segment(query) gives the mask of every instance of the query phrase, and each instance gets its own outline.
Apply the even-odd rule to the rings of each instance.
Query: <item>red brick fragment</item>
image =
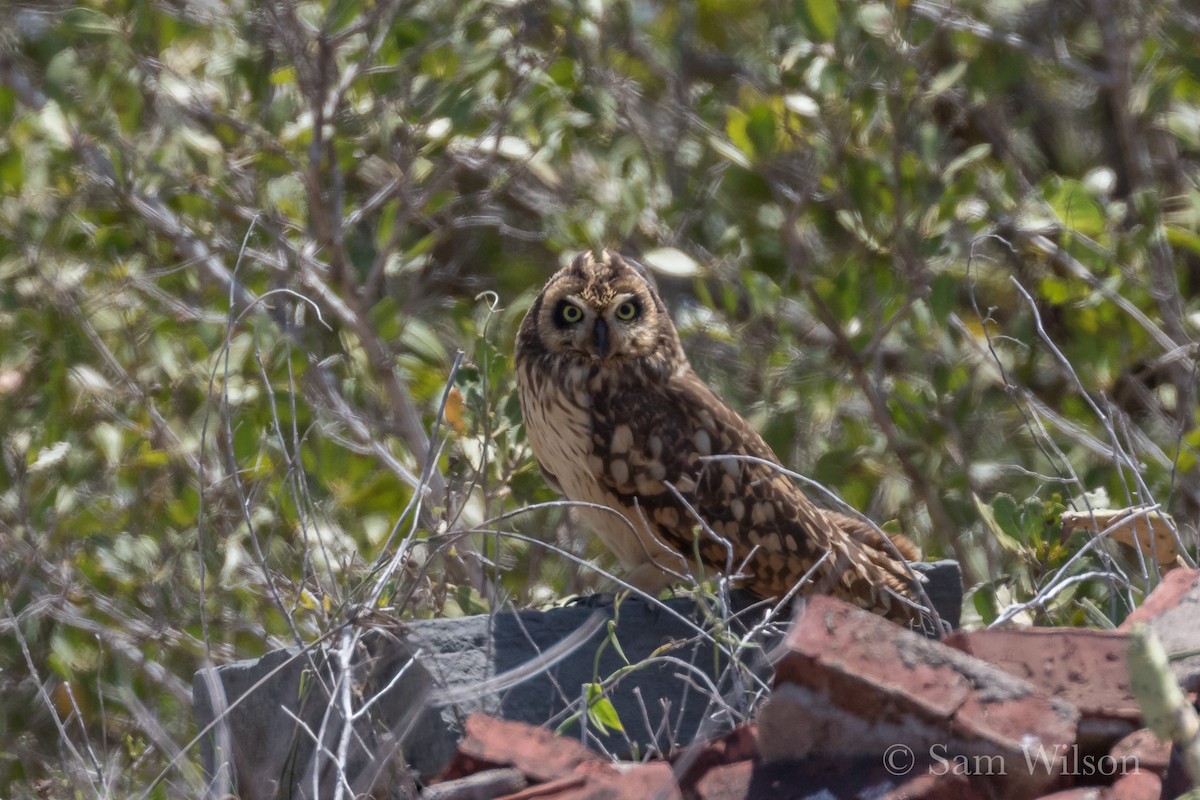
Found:
[[[1149,622],[1177,606],[1180,602],[1200,581],[1200,569],[1174,569],[1166,575],[1162,581],[1137,609],[1136,609],[1123,621],[1117,630],[1128,631],[1136,624]]]
[[[1200,570],[1177,569],[1171,572],[1139,608],[1134,611],[1120,626],[1122,630],[1130,630],[1135,624],[1144,623],[1157,636],[1168,656],[1179,656],[1171,658],[1171,670],[1186,693],[1200,691],[1200,654],[1200,628],[1195,622],[1200,616]]]
[[[1010,768],[991,771],[985,777],[992,787],[1003,785],[1002,794],[1032,796],[1057,782],[1063,765],[1056,761],[1046,769],[1026,769],[1026,752],[1034,747],[1056,752],[1075,743],[1078,713],[1069,703],[1038,690],[1033,685],[991,665],[828,596],[813,598],[776,653],[775,691],[759,717],[759,740],[763,758],[769,761],[826,753],[870,755],[884,764],[890,747],[908,747],[915,775],[942,757],[997,758]]]
[[[586,776],[586,783],[577,788],[550,796],[558,800],[679,800],[682,796],[677,785],[670,765],[665,762],[651,762],[643,764],[626,764],[619,767],[610,763],[608,769],[601,769],[591,764],[581,765],[577,773]]]
[[[545,729],[523,723],[500,720],[483,714],[472,714],[465,724],[465,735],[450,766],[443,775],[444,779],[455,778],[481,770],[510,765],[537,784],[507,796],[508,800],[543,798],[547,800],[587,800],[591,798],[614,800],[677,800],[681,797],[671,766],[663,761],[644,764],[614,764],[572,739],[557,736]]]
[[[1126,720],[1137,723],[1140,719],[1140,709],[1131,689],[1126,657],[1128,638],[1126,633],[1081,629],[1027,628],[1007,628],[969,632],[957,631],[946,637],[944,643],[1028,681],[1047,694],[1070,701],[1084,717]]]
[[[1115,762],[1142,771],[1153,773],[1161,777],[1165,772],[1170,762],[1172,745],[1161,741],[1150,729],[1142,728],[1126,736],[1114,744],[1110,750],[1110,755]]]
[[[708,770],[720,766],[758,758],[757,726],[754,722],[738,726],[717,739],[696,743],[686,748],[671,759],[680,785],[686,793]]]
[[[608,761],[575,740],[557,736],[548,730],[523,723],[501,720],[482,714],[472,714],[466,721],[464,738],[459,743],[456,756],[442,777],[454,778],[486,768],[513,766],[534,782],[544,782],[572,775],[581,764],[609,765]]]
[[[714,767],[705,772],[697,782],[694,788],[694,797],[698,800],[745,800],[749,795],[755,765],[753,761],[747,760]]]
[[[1098,787],[1080,787],[1064,790],[1041,796],[1038,800],[1107,800],[1107,789]]]
[[[984,795],[975,790],[966,776],[950,772],[938,774],[922,774],[911,779],[882,796],[881,800],[983,800]]]
[[[469,800],[473,798],[507,796],[524,789],[528,782],[523,774],[518,770],[509,768],[480,771],[468,776],[438,783],[426,787],[421,795],[422,800]]]
[[[1128,774],[1118,779],[1109,790],[1105,800],[1158,800],[1162,795],[1162,781],[1160,776],[1147,771],[1139,770]]]

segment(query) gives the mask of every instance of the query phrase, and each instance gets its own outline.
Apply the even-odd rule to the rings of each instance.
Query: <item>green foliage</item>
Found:
[[[11,4],[0,10],[0,634],[0,796],[198,794],[192,750],[154,783],[190,736],[190,679],[197,667],[319,637],[363,602],[422,617],[541,603],[603,585],[586,560],[605,557],[569,521],[529,457],[513,382],[510,345],[522,315],[551,269],[583,246],[618,246],[654,267],[697,369],[756,424],[784,462],[965,569],[978,622],[1017,617],[1038,624],[1115,624],[1158,580],[1145,558],[1079,532],[1063,541],[1057,515],[1103,489],[1114,507],[1159,502],[1191,547],[1200,513],[1196,353],[1200,300],[1200,74],[1195,12],[1179,2],[1101,14],[1053,3],[853,4],[822,0],[606,4],[329,0],[176,4],[93,0],[74,4]],[[616,728],[599,695],[589,698],[590,724]]]

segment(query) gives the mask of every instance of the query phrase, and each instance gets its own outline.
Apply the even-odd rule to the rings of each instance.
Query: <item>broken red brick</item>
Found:
[[[1172,745],[1161,741],[1150,729],[1142,728],[1126,736],[1113,745],[1109,753],[1115,763],[1127,765],[1139,770],[1153,773],[1161,777],[1165,772],[1170,762]]]
[[[1123,621],[1117,630],[1130,631],[1135,624],[1148,623],[1165,612],[1176,607],[1187,594],[1200,583],[1200,569],[1175,569],[1168,573],[1154,590],[1144,601],[1142,605],[1137,608]]]
[[[983,800],[984,796],[975,790],[966,776],[950,772],[938,774],[924,774],[915,777],[883,795],[881,800]]]
[[[610,762],[605,768],[592,763],[580,765],[576,774],[586,778],[586,782],[577,787],[544,797],[559,800],[678,800],[682,798],[670,765],[665,762],[615,765]]]
[[[1139,705],[1131,690],[1126,657],[1128,638],[1126,633],[1083,629],[1025,628],[1006,628],[969,632],[957,631],[946,637],[944,643],[1026,680],[1050,696],[1062,698],[1072,703],[1083,717],[1118,719],[1138,723],[1141,717]]]
[[[586,775],[573,775],[563,778],[537,784],[515,793],[503,796],[502,800],[560,800],[587,785],[588,779]]]
[[[759,716],[760,746],[764,759],[800,758],[813,753],[873,754],[883,765],[894,747],[907,748],[908,769],[918,770],[941,757],[997,758],[1009,768],[991,770],[988,780],[1005,786],[1004,793],[1020,791],[1028,797],[1055,784],[1063,766],[1056,760],[1045,767],[1027,768],[1028,749],[1038,747],[1054,753],[1075,743],[1078,713],[1071,705],[998,668],[828,596],[814,597],[776,654],[775,691]]]
[[[1039,797],[1038,800],[1107,800],[1107,788],[1093,787],[1080,787],[1056,792]]]
[[[696,800],[744,800],[749,796],[755,765],[753,761],[748,760],[728,764],[720,765],[706,771],[696,783],[693,794]]]
[[[1120,777],[1112,786],[1107,793],[1105,800],[1158,800],[1162,795],[1162,781],[1159,776],[1150,772],[1139,770]]]
[[[572,775],[579,766],[587,763],[609,765],[608,761],[575,740],[557,736],[548,730],[523,723],[501,720],[482,714],[472,714],[466,721],[465,734],[450,765],[443,774],[443,779],[453,779],[486,769],[513,766],[535,782],[544,782]]]
[[[524,775],[518,770],[509,768],[480,771],[464,777],[427,786],[421,795],[422,800],[465,800],[469,798],[507,796],[524,789],[528,783]]]
[[[572,739],[557,736],[545,729],[523,723],[500,720],[483,714],[472,714],[465,724],[466,732],[450,765],[442,776],[447,781],[485,769],[512,766],[536,785],[506,796],[511,800],[534,797],[557,800],[587,800],[591,798],[609,798],[613,800],[643,800],[647,798],[677,800],[681,797],[671,765],[663,761],[646,764],[614,764]]]
[[[696,743],[686,748],[671,759],[681,787],[687,791],[709,770],[719,766],[758,758],[757,726],[754,722],[739,726],[717,739]]]
[[[1200,691],[1200,655],[1194,655],[1200,652],[1200,626],[1195,624],[1200,615],[1200,570],[1177,569],[1168,574],[1146,601],[1123,622],[1119,629],[1130,630],[1135,624],[1144,623],[1157,636],[1168,656],[1179,654],[1194,654],[1171,658],[1171,668],[1177,680],[1186,692]]]

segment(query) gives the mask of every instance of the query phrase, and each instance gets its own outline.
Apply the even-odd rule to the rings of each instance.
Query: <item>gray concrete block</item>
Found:
[[[584,738],[591,747],[618,756],[672,748],[722,733],[741,720],[765,691],[770,671],[762,655],[787,625],[786,617],[737,654],[743,669],[730,669],[728,654],[712,642],[713,622],[688,598],[673,599],[659,607],[628,597],[618,608],[580,606],[449,619],[403,621],[387,627],[348,627],[308,653],[296,648],[197,672],[193,688],[197,725],[204,730],[202,758],[212,782],[211,797],[234,791],[244,800],[330,797],[339,778],[357,795],[386,785],[389,797],[410,797],[415,790],[404,764],[424,779],[438,774],[452,756],[467,715],[476,712],[556,728],[580,710],[585,684],[612,680],[606,691],[625,730],[602,733],[590,725]],[[944,618],[956,621],[962,594],[960,574],[954,561],[922,566],[929,581],[926,588]],[[721,636],[726,645],[762,618],[768,608],[761,604],[744,612]],[[739,611],[753,605],[753,598],[735,591],[732,605]],[[564,735],[583,736],[579,720],[565,726]],[[349,682],[338,680],[348,662]],[[355,720],[350,729],[343,725],[348,712]]]

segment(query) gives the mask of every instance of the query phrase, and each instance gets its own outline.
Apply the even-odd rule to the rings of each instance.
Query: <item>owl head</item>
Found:
[[[677,334],[664,304],[644,267],[610,250],[597,253],[586,252],[575,258],[571,264],[553,275],[526,315],[518,335],[518,356],[542,352],[576,364],[592,363],[628,365],[635,362],[645,366],[654,363],[668,369],[677,360],[684,359]]]

